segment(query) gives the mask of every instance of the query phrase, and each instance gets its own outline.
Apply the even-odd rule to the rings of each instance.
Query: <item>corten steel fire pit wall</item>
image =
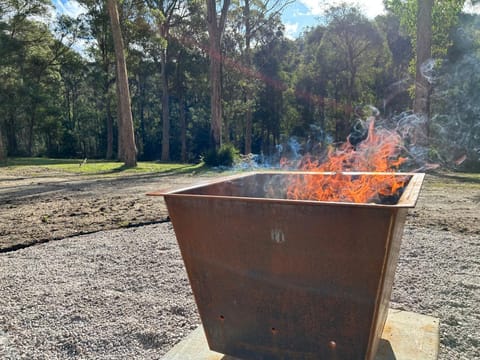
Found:
[[[162,194],[165,198],[210,348],[215,351],[245,359],[342,359],[353,360],[374,358],[386,318],[407,208],[414,207],[423,179],[424,174],[394,174],[409,177],[408,182],[396,204],[392,205],[290,200],[285,199],[286,185],[288,178],[302,173],[269,172],[240,175],[198,186]],[[322,173],[303,173],[303,176],[330,176]]]

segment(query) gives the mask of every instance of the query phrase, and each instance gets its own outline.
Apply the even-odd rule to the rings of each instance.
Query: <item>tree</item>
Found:
[[[175,75],[172,80],[172,104],[178,118],[174,125],[178,125],[179,136],[177,144],[180,148],[180,159],[184,162],[192,159],[197,160],[200,154],[205,154],[209,151],[210,123],[208,114],[210,106],[208,71],[209,67],[209,60],[205,55],[205,46],[208,42],[208,35],[205,30],[204,3],[199,1],[188,1],[188,16],[172,29],[171,43],[169,47],[171,57],[174,61]]]
[[[343,5],[330,8],[327,12],[328,23],[321,41],[316,60],[319,66],[328,74],[326,87],[332,100],[329,107],[335,120],[335,141],[342,141],[347,136],[354,111],[354,106],[358,104],[371,104],[375,98],[373,88],[378,70],[386,67],[390,59],[389,49],[379,29],[355,8]]]
[[[448,49],[451,45],[450,30],[456,23],[458,16],[466,0],[384,0],[385,7],[400,18],[400,22],[412,41],[412,47],[415,51],[414,58],[411,64],[411,72],[415,75],[414,109],[424,120],[423,128],[417,136],[419,140],[419,145],[428,145],[428,140],[430,128],[430,103],[431,85],[426,75],[426,68],[435,64],[432,58],[441,58],[446,56]]]
[[[119,19],[117,4],[116,0],[107,0],[107,6],[111,22],[113,40],[114,44],[116,63],[116,72],[117,76],[116,80],[118,105],[119,143],[119,157],[127,167],[135,167],[137,164],[132,112],[131,111],[131,104],[126,64],[124,53],[124,48]]]
[[[239,13],[239,19],[237,28],[240,33],[237,39],[241,40],[241,55],[243,64],[246,70],[244,85],[245,128],[244,141],[245,142],[244,153],[248,154],[252,152],[252,125],[253,102],[255,86],[254,85],[254,80],[251,75],[255,70],[252,66],[252,52],[255,50],[253,44],[261,45],[261,40],[262,32],[275,31],[279,28],[280,18],[281,13],[285,7],[293,2],[293,0],[267,0],[263,1],[249,0],[244,0],[239,2],[240,6],[237,9]]]
[[[295,77],[294,90],[294,108],[299,113],[298,117],[300,121],[294,123],[290,121],[289,127],[294,134],[303,136],[310,135],[317,141],[323,144],[326,139],[326,106],[324,99],[328,98],[327,85],[330,73],[325,68],[328,64],[321,62],[322,44],[322,39],[325,33],[325,26],[320,26],[310,29],[300,38],[296,42],[298,50],[297,58],[302,59],[294,68]],[[310,129],[316,130],[311,134]]]
[[[292,92],[294,73],[293,67],[290,60],[298,55],[292,41],[285,39],[281,31],[271,31],[267,37],[262,41],[262,45],[256,50],[253,58],[255,66],[265,81],[261,85],[257,97],[258,104],[253,115],[252,148],[255,152],[262,152],[266,154],[270,154],[274,152],[277,145],[283,142],[292,135],[291,127],[288,125],[298,119],[295,112],[288,108],[285,99]]]
[[[0,162],[1,162],[5,161],[7,156],[6,155],[5,147],[4,147],[2,131],[2,127],[0,125]]]
[[[228,10],[230,5],[230,0],[221,0],[221,7],[220,14],[217,13],[217,0],[207,0],[207,25],[209,37],[209,47],[208,51],[210,64],[209,75],[211,90],[211,126],[210,135],[212,146],[217,150],[221,147],[222,141],[222,127],[223,123],[222,116],[222,102],[221,79],[222,57],[221,48],[222,38],[224,33]]]
[[[82,4],[89,9],[84,19],[88,25],[89,37],[95,39],[96,46],[89,47],[88,52],[94,59],[93,65],[101,88],[101,95],[97,102],[105,122],[106,132],[106,144],[105,155],[106,159],[113,159],[114,137],[114,121],[112,111],[112,100],[111,89],[112,85],[115,81],[115,76],[113,72],[114,53],[111,35],[110,22],[106,5],[105,0],[78,0]]]
[[[47,23],[48,8],[51,4],[47,0],[19,1],[8,0],[1,3],[0,11],[2,16],[0,37],[3,53],[0,61],[1,91],[2,100],[0,104],[2,108],[0,120],[5,129],[8,153],[32,155],[45,152],[45,144],[53,144],[53,130],[59,123],[59,119],[55,116],[59,111],[60,101],[58,68],[63,60],[64,55],[70,51],[69,47],[76,37],[68,39],[66,28],[73,23],[62,16],[58,21],[55,37]]]
[[[408,72],[410,61],[412,58],[413,51],[411,42],[407,35],[400,28],[400,22],[398,17],[391,13],[376,17],[375,21],[380,30],[384,35],[387,41],[392,57],[392,62],[389,71],[382,71],[380,79],[383,84],[377,93],[377,97],[381,96],[382,102],[380,108],[384,116],[390,117],[395,113],[401,113],[407,108],[411,106],[411,100],[409,92],[409,88],[411,84],[411,79]]]
[[[425,75],[422,69],[431,58],[432,36],[432,24],[433,0],[425,0],[419,2],[418,6],[417,17],[416,44],[415,91],[413,111],[426,119],[430,118],[430,96],[431,88],[429,80]],[[425,138],[428,139],[428,120],[425,123],[425,127],[424,132],[426,136]]]
[[[431,134],[430,139],[438,157],[434,161],[439,161],[450,167],[459,168],[466,170],[480,171],[480,105],[477,99],[480,92],[480,38],[478,34],[478,15],[463,14],[459,17],[460,22],[457,28],[462,31],[453,31],[453,44],[449,51],[447,58],[443,61],[435,79],[435,90],[432,94],[431,104],[432,108]]]
[[[252,14],[250,4],[250,0],[244,0],[244,5],[243,9],[245,32],[245,65],[248,70],[252,65],[251,44],[254,32],[252,21]],[[252,109],[251,105],[252,95],[252,91],[250,86],[247,86],[245,93],[245,102],[247,107],[245,117],[245,148],[244,153],[248,154],[252,152]]]
[[[159,47],[160,71],[162,94],[162,143],[161,160],[166,161],[170,160],[170,121],[169,98],[169,88],[167,66],[169,59],[169,46],[172,40],[171,35],[172,29],[180,25],[183,19],[187,17],[188,8],[185,0],[151,0],[151,13],[155,21],[160,37],[158,42]]]

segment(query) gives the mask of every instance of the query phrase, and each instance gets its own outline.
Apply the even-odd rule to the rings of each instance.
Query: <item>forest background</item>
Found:
[[[464,170],[480,170],[480,16],[463,12],[464,5],[477,2],[461,0],[384,0],[386,13],[369,20],[355,5],[343,4],[329,7],[316,26],[308,28],[294,40],[287,38],[281,15],[290,0],[78,0],[88,11],[75,19],[61,14],[52,20],[52,3],[48,0],[0,0],[0,162],[19,156],[41,156],[62,158],[117,159],[135,167],[137,160],[196,162],[225,148],[245,154],[254,153],[259,162],[289,153],[313,153],[319,156],[348,137],[365,136],[365,119],[374,114],[378,125],[401,133],[410,156],[419,164],[434,163]]]

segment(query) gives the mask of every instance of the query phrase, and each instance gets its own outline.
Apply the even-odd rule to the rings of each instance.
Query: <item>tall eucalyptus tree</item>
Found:
[[[383,0],[387,10],[392,12],[399,17],[402,25],[410,37],[415,53],[411,63],[411,71],[415,76],[414,103],[413,109],[424,119],[423,128],[418,135],[421,145],[428,145],[430,128],[430,104],[431,86],[428,71],[435,63],[434,59],[438,60],[445,57],[451,44],[450,31],[457,21],[458,15],[465,4],[465,0]]]
[[[211,127],[210,134],[212,145],[215,149],[219,149],[222,144],[222,127],[223,123],[222,114],[222,100],[221,79],[222,57],[221,45],[231,0],[207,0],[206,15],[207,25],[209,37],[209,47],[208,51],[210,64],[209,74],[211,90]],[[217,2],[220,4],[217,9]]]
[[[118,5],[117,0],[107,0],[107,7],[110,18],[115,52],[116,64],[116,83],[118,106],[119,142],[119,159],[122,160],[127,167],[137,167],[137,154],[135,142],[132,113],[127,71],[124,50],[124,45],[120,25],[118,11]]]

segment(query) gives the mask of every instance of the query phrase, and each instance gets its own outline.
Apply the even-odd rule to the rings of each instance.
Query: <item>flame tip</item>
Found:
[[[396,134],[387,131],[375,132],[374,122],[372,118],[369,122],[369,130],[367,138],[355,147],[347,141],[336,149],[334,146],[329,145],[327,149],[327,161],[322,163],[312,158],[311,154],[307,154],[301,162],[301,169],[306,171],[319,172],[328,172],[331,176],[324,176],[319,179],[300,177],[290,184],[287,193],[289,198],[305,200],[342,201],[365,203],[371,201],[380,195],[386,197],[394,195],[402,189],[406,180],[398,179],[393,175],[381,175],[374,176],[345,174],[350,171],[362,171],[388,173],[394,173],[408,159],[399,155],[401,148],[401,138]]]

